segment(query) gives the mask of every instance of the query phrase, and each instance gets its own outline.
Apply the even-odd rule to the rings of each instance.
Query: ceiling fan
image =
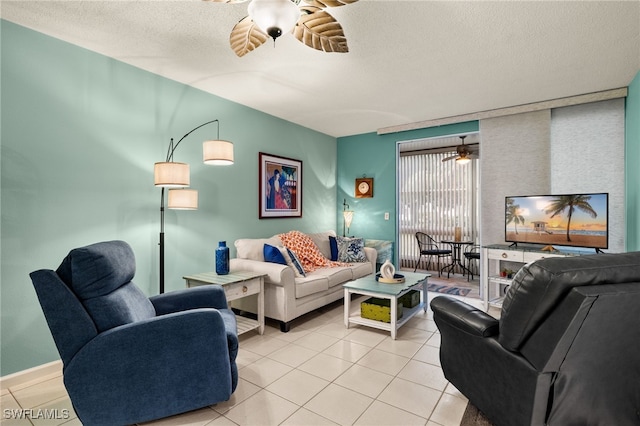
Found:
[[[248,15],[238,22],[231,31],[230,38],[230,46],[239,58],[252,51],[267,41],[270,36],[275,42],[276,38],[287,32],[291,32],[297,40],[312,48],[326,52],[347,53],[348,49],[346,37],[340,24],[324,9],[328,7],[337,7],[353,3],[359,0],[251,0],[248,7]],[[242,3],[248,0],[203,0],[212,2],[227,3]]]
[[[477,149],[464,144],[464,140],[466,137],[466,135],[460,137],[462,143],[456,147],[457,155],[451,156],[443,159],[442,161],[445,162],[450,160],[455,159],[457,164],[464,164],[468,163],[471,159],[475,159],[479,158],[477,154]]]

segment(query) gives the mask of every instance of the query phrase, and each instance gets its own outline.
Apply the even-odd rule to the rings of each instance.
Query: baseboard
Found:
[[[45,364],[40,365],[29,369],[20,371],[15,373],[0,377],[0,389],[4,390],[35,380],[42,378],[48,375],[62,374],[62,361],[58,360]]]

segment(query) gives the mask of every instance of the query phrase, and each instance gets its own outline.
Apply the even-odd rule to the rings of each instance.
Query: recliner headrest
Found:
[[[500,342],[506,349],[514,351],[519,349],[524,340],[528,338],[533,331],[574,287],[622,283],[640,283],[640,251],[616,254],[603,254],[569,257],[554,257],[542,259],[524,266],[516,275],[505,297],[502,307],[500,321]]]
[[[132,249],[126,242],[117,240],[97,243],[71,250],[56,271],[60,277],[74,292],[81,300],[85,300],[108,294],[132,280],[135,274],[135,257]]]

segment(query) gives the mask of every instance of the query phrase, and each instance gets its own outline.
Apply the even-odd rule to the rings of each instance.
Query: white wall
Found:
[[[480,240],[482,245],[504,243],[505,196],[536,194],[545,194],[550,192],[550,110],[539,111],[489,119],[480,121],[480,133],[481,137],[480,154],[480,221],[481,225]]]
[[[551,192],[559,194],[564,193],[609,192],[609,251],[614,252],[624,251],[625,243],[625,169],[624,98],[556,109],[551,112]]]

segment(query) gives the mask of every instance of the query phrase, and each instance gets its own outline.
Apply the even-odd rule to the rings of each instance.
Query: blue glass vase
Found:
[[[229,274],[229,249],[226,245],[226,241],[220,241],[217,249],[216,250],[216,273],[219,275],[224,275]]]

